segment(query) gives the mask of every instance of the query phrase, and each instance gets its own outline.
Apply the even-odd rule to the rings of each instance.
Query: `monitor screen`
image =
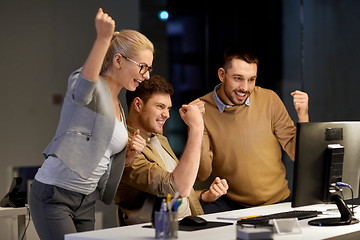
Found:
[[[354,198],[358,198],[360,171],[360,122],[320,122],[298,123],[297,127],[296,146],[292,199],[292,207],[296,207],[326,202],[329,200],[324,197],[329,189],[329,185],[325,179],[330,174],[326,164],[327,149],[329,145],[343,147],[343,161],[342,172],[337,173],[341,181],[350,185],[354,192]],[[342,193],[345,199],[352,198],[350,189],[343,189]]]

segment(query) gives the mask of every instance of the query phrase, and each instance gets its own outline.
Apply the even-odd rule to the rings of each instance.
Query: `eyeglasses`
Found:
[[[151,66],[149,66],[146,64],[139,63],[134,60],[131,59],[125,56],[120,53],[119,53],[122,57],[129,61],[133,62],[134,63],[140,67],[139,73],[142,75],[144,75],[148,70],[149,72],[150,73],[151,73],[153,69],[153,67]]]

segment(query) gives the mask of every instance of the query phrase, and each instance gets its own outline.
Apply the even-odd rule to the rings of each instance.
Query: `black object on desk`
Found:
[[[0,203],[0,207],[13,207],[15,208],[20,207],[24,207],[25,205],[25,193],[19,192],[20,186],[21,188],[22,178],[20,177],[15,177],[13,180],[8,193],[1,199]]]
[[[206,221],[208,222],[204,225],[192,226],[180,225],[179,223],[179,231],[194,231],[206,229],[220,227],[226,226],[233,225],[233,223],[225,222],[218,222]]]
[[[295,218],[295,216],[299,220],[316,217],[317,216],[323,213],[319,211],[307,210],[292,210],[294,211],[289,211],[277,213],[255,217],[243,219],[238,220],[238,224],[260,225],[267,225],[271,219],[291,218]]]
[[[181,221],[180,219],[179,225],[188,226],[203,226],[207,224],[207,220],[198,216],[189,215],[191,216],[189,216],[184,217]]]
[[[178,231],[194,231],[212,228],[221,227],[226,226],[233,225],[233,223],[225,222],[216,222],[208,221],[200,217],[193,218],[187,217],[187,221],[186,219],[182,224],[180,219]],[[146,225],[142,227],[145,228],[154,228],[150,225]],[[198,221],[197,223],[193,221]],[[196,219],[199,218],[201,219]],[[187,224],[189,225],[184,225]]]

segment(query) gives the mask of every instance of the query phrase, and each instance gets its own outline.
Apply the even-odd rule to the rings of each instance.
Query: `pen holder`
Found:
[[[177,212],[159,212],[155,211],[154,214],[155,234],[155,238],[158,239],[173,239],[178,238],[178,216]]]

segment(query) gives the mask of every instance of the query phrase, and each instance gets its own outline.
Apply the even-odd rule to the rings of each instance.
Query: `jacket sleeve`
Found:
[[[73,100],[77,103],[81,105],[85,105],[89,104],[93,97],[93,93],[97,82],[93,82],[86,79],[81,75],[81,71],[82,67],[72,73],[69,78],[68,83],[68,90],[70,93]]]
[[[173,196],[178,190],[176,185],[172,174],[164,169],[156,163],[153,158],[157,156],[151,153],[151,154],[147,156],[142,153],[141,152],[131,164],[125,166],[123,177],[121,182],[126,184],[141,191],[146,192],[153,195],[159,196],[163,196],[169,193]]]

